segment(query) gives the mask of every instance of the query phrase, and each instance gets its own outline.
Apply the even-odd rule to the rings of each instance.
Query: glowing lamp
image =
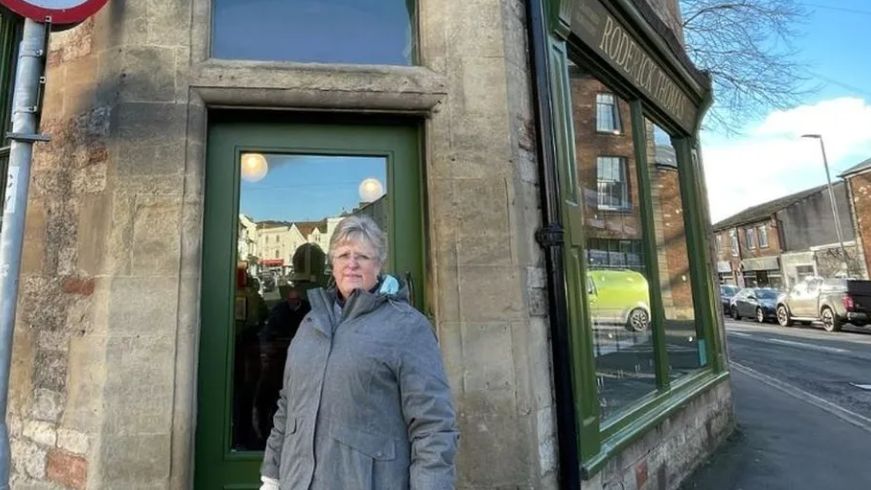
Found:
[[[262,154],[256,153],[243,153],[241,157],[241,178],[250,182],[257,182],[263,179],[266,175],[268,171],[268,164],[266,159]]]
[[[362,181],[358,189],[361,202],[372,202],[384,195],[384,189],[382,184],[378,179],[372,178],[367,178]]]

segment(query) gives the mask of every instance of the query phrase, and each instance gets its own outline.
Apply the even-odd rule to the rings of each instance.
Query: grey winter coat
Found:
[[[336,292],[318,289],[308,292],[312,310],[305,318],[289,348],[283,383],[273,429],[268,440],[261,472],[263,476],[278,479],[282,490],[325,489],[381,490],[400,489],[453,489],[455,477],[454,459],[458,436],[451,396],[436,339],[427,319],[408,304],[405,290],[393,295],[356,290],[341,310],[336,305]]]

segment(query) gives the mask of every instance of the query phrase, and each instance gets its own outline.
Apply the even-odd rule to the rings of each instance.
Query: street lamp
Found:
[[[848,274],[847,257],[846,250],[844,244],[838,210],[831,180],[823,138],[821,134],[803,134],[801,138],[815,139],[819,140],[827,181],[828,190],[834,219],[835,228],[840,247],[842,254],[842,266],[844,274]]]

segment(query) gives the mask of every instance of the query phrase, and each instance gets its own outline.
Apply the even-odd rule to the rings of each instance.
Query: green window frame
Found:
[[[556,153],[563,209],[563,221],[567,232],[565,261],[570,329],[571,370],[578,430],[578,445],[583,475],[587,478],[599,471],[607,461],[692,399],[728,377],[720,334],[722,329],[717,311],[717,283],[708,266],[712,259],[711,243],[701,206],[705,206],[698,183],[702,182],[696,138],[681,131],[640,95],[590,57],[582,45],[551,38],[550,63],[555,129]],[[648,137],[645,118],[669,131],[677,165],[680,194],[685,211],[684,218],[696,330],[700,340],[704,340],[703,354],[707,365],[672,382],[669,378],[669,362],[665,339],[662,289],[658,281],[649,281],[657,390],[653,393],[641,398],[614,419],[603,420],[599,410],[593,347],[593,326],[589,311],[585,286],[587,243],[584,239],[582,212],[577,199],[579,192],[575,161],[576,149],[568,66],[570,57],[575,63],[589,68],[616,93],[630,102],[631,118],[624,127],[633,137],[637,175],[628,177],[638,179],[638,205],[641,211],[643,262],[648,265],[651,277],[659,277],[651,185],[646,141]]]

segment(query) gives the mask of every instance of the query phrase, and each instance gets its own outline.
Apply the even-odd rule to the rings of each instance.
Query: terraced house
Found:
[[[254,489],[278,386],[275,381],[290,336],[264,336],[270,312],[288,297],[328,282],[323,249],[337,217],[360,212],[371,216],[389,232],[388,270],[412,286],[414,303],[433,320],[454,397],[461,434],[456,488],[672,489],[732,431],[732,407],[698,134],[700,122],[711,101],[710,80],[686,59],[678,5],[674,0],[296,0],[292,1],[184,0],[165,2],[112,0],[95,18],[51,37],[42,125],[52,142],[38,144],[35,155],[15,342],[9,417],[17,488],[91,488]],[[0,54],[12,61],[18,19],[4,14]]]

